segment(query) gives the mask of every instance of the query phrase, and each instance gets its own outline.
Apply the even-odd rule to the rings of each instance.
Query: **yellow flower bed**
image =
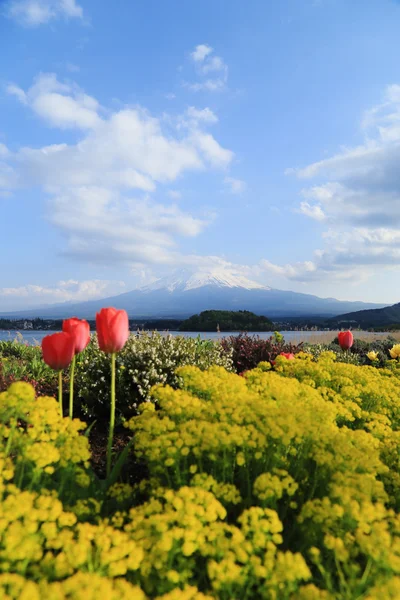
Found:
[[[216,366],[204,372],[195,367],[181,367],[177,372],[182,389],[158,386],[152,389],[153,402],[141,405],[141,414],[126,423],[134,436],[133,453],[149,474],[137,485],[121,480],[108,487],[97,479],[89,464],[90,451],[83,422],[61,418],[54,398],[35,398],[32,388],[24,383],[14,384],[0,398],[0,598],[30,600],[98,599],[167,600],[383,600],[400,598],[400,438],[400,381],[397,363],[384,370],[336,362],[333,353],[323,353],[316,362],[304,352],[293,360],[278,357],[274,370],[266,362],[241,377]]]

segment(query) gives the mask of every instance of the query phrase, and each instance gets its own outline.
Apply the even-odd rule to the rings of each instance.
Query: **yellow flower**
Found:
[[[369,351],[366,356],[373,362],[378,360],[378,352],[374,351]]]
[[[245,463],[245,458],[243,454],[244,453],[239,452],[237,455],[236,460],[237,465],[239,466],[243,466]]]
[[[400,357],[400,344],[395,344],[389,351],[390,355],[393,359]]]

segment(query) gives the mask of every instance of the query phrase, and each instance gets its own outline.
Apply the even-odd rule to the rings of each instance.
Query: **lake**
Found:
[[[336,337],[337,332],[333,331],[283,331],[282,333],[286,341],[296,343],[300,343],[301,341],[313,343],[328,343]],[[39,344],[44,336],[56,332],[52,331],[43,331],[39,330],[33,331],[29,330],[15,331],[6,331],[2,330],[0,333],[0,340],[14,340],[17,336],[22,336],[22,342],[30,345]],[[185,337],[197,337],[200,335],[201,339],[211,339],[215,340],[232,335],[239,335],[239,332],[225,332],[221,333],[213,332],[177,332],[171,331],[170,334],[175,336],[178,335]],[[353,331],[354,337],[363,339],[386,338],[389,334],[386,332],[382,333],[361,331]],[[263,339],[269,338],[272,334],[271,332],[251,332],[250,335],[257,335]],[[168,332],[160,332],[165,334]]]

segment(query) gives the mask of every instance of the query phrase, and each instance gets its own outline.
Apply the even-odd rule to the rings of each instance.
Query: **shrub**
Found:
[[[14,357],[20,359],[28,360],[41,355],[41,351],[39,346],[35,345],[29,345],[25,343],[22,334],[18,332],[13,340],[0,340],[0,356],[5,357]]]
[[[303,352],[291,361],[278,356],[273,370],[268,361],[240,377],[216,365],[205,371],[191,365],[178,368],[176,388],[159,384],[150,391],[155,402],[144,402],[126,426],[134,435],[133,455],[147,464],[148,476],[133,487],[124,481],[100,481],[89,465],[90,452],[82,421],[60,417],[55,399],[35,396],[33,387],[19,382],[0,395],[0,596],[13,600],[66,599],[197,600],[342,600],[397,598],[400,587],[400,469],[398,457],[400,422],[400,406],[398,402],[399,361],[393,361],[389,370],[335,362],[334,353],[324,352],[317,361]]]
[[[302,344],[296,345],[290,343],[286,343],[281,335],[276,335],[266,339],[261,339],[258,335],[239,334],[241,335],[228,337],[221,339],[221,344],[226,352],[232,353],[233,364],[237,374],[255,368],[261,361],[273,361],[282,352],[291,353],[295,354],[302,349]]]
[[[149,400],[149,394],[153,384],[167,384],[173,387],[177,387],[179,380],[175,372],[178,367],[186,365],[194,365],[203,370],[213,365],[222,366],[228,370],[232,370],[231,352],[224,350],[218,342],[168,335],[164,336],[158,333],[131,335],[123,349],[117,356],[117,410],[121,418],[135,414],[140,403]],[[109,358],[98,347],[97,338],[93,336],[89,345],[77,358],[75,381],[78,394],[82,401],[83,412],[90,417],[94,416],[109,415],[110,365]]]
[[[19,381],[25,381],[31,383],[34,387],[37,393],[41,395],[57,395],[57,375],[46,365],[42,359],[42,355],[41,348],[37,346],[28,346],[22,343],[20,337],[17,336],[15,340],[9,341],[0,341],[0,392],[5,390],[13,383]]]
[[[87,438],[79,434],[86,428],[86,424],[77,420],[62,419],[59,414],[59,408],[55,399],[48,397],[35,398],[35,392],[32,386],[27,383],[20,382],[11,385],[8,391],[0,394],[0,439],[1,443],[0,462],[8,475],[2,475],[6,481],[13,479],[21,490],[28,490],[39,493],[44,488],[48,490],[56,489],[60,500],[68,502],[79,497],[76,486],[78,478],[90,482],[86,473],[90,456]]]
[[[254,598],[325,598],[354,600],[390,581],[400,557],[399,518],[391,507],[398,509],[400,496],[399,465],[396,456],[400,410],[398,403],[398,378],[389,371],[334,362],[332,353],[325,353],[316,364],[305,356],[289,361],[278,357],[275,372],[265,371],[263,365],[240,378],[214,367],[204,374],[191,366],[178,370],[183,382],[182,392],[159,386],[153,392],[160,406],[157,412],[152,405],[145,406],[141,416],[131,420],[129,425],[135,433],[136,451],[148,464],[150,477],[146,491],[151,499],[164,488],[177,490],[170,500],[177,508],[185,506],[178,498],[183,486],[199,486],[213,494],[227,511],[231,529],[225,533],[223,560],[230,575],[229,580],[212,579],[213,570],[208,568],[210,587],[215,598],[243,597]],[[134,513],[152,550],[158,558],[157,548],[168,548],[168,556],[159,563],[158,577],[164,573],[173,556],[180,562],[185,552],[168,543],[166,534],[162,534],[148,506],[146,510],[148,527],[141,512]],[[190,556],[203,555],[201,547],[205,528],[200,528],[193,537]],[[183,522],[176,517],[177,525],[171,524],[171,537],[177,540],[174,528]],[[289,585],[287,577],[292,565],[294,578]],[[251,533],[243,531],[244,523],[251,523]],[[257,553],[258,543],[264,548],[263,558]],[[311,582],[302,587],[301,580]],[[267,532],[277,534],[269,539]],[[267,562],[272,570],[265,569]]]
[[[342,350],[339,345],[335,343],[327,344],[312,344],[304,343],[303,350],[313,356],[314,360],[318,360],[321,355],[327,351],[332,352],[335,354],[337,362],[341,362],[349,364],[361,365],[369,363],[364,354],[360,354]]]
[[[337,362],[343,362],[358,365],[371,365],[382,368],[386,366],[387,361],[391,359],[389,351],[396,342],[395,338],[389,336],[383,340],[373,340],[370,342],[356,338],[352,346],[349,351],[344,351],[340,348],[337,337],[329,344],[304,344],[304,350],[310,353],[317,359],[323,351],[331,351],[335,353],[337,357]],[[374,351],[378,353],[378,360],[372,363],[367,356],[370,351]]]

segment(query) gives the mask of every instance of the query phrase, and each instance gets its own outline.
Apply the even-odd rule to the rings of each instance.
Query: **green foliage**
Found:
[[[31,346],[24,343],[21,335],[17,335],[15,339],[10,341],[0,341],[0,391],[7,389],[13,382],[20,381],[27,381],[33,385],[37,393],[55,395],[57,388],[57,377],[53,370],[44,363],[40,346]]]
[[[205,371],[191,365],[178,368],[176,388],[157,384],[150,393],[155,402],[142,402],[138,416],[132,417],[127,425],[135,458],[146,464],[147,477],[134,486],[119,477],[109,488],[90,467],[90,450],[83,422],[60,417],[55,399],[35,396],[32,386],[19,382],[0,395],[0,597],[9,600],[98,600],[355,600],[397,600],[400,596],[400,469],[398,455],[400,423],[399,387],[400,363],[394,359],[387,370],[336,362],[334,353],[324,351],[316,362],[310,354],[300,353],[292,361],[278,356],[273,370],[268,362],[240,377],[216,365]],[[213,351],[213,345],[191,340],[204,354]]]
[[[349,351],[343,351],[338,344],[333,343],[329,344],[309,344],[305,343],[303,347],[304,351],[309,353],[313,356],[315,360],[318,360],[321,355],[322,354],[328,351],[335,352],[337,362],[341,362],[351,364],[359,365],[367,363],[367,359],[364,360],[363,356],[353,352]]]
[[[267,317],[255,315],[253,312],[242,310],[238,311],[208,310],[196,315],[192,316],[181,324],[179,328],[180,331],[217,331],[217,326],[222,331],[273,331],[273,323]]]
[[[5,357],[12,357],[27,360],[29,360],[41,353],[39,346],[32,346],[25,343],[23,337],[21,333],[17,333],[13,339],[7,340],[0,340],[0,356]]]
[[[127,417],[135,413],[140,403],[149,400],[150,391],[153,385],[166,384],[177,387],[179,380],[175,372],[178,367],[186,365],[194,365],[203,370],[213,365],[220,365],[232,371],[231,352],[223,350],[222,346],[217,342],[205,340],[153,333],[145,333],[138,335],[131,335],[123,350],[117,355],[116,365],[117,371],[116,385],[117,395],[117,414],[121,417]],[[77,358],[75,382],[83,413],[90,417],[109,416],[110,380],[111,376],[109,356],[100,351],[96,338],[94,335],[89,345]]]
[[[336,353],[336,361],[358,365],[371,365],[382,368],[387,365],[387,361],[391,359],[389,351],[397,341],[389,335],[386,339],[378,340],[374,340],[370,342],[363,340],[355,339],[352,347],[348,351],[344,351],[340,348],[337,337],[329,344],[311,344],[305,343],[303,349],[311,354],[317,359],[323,351],[331,351]],[[367,355],[371,351],[377,352],[379,360],[371,362]]]

